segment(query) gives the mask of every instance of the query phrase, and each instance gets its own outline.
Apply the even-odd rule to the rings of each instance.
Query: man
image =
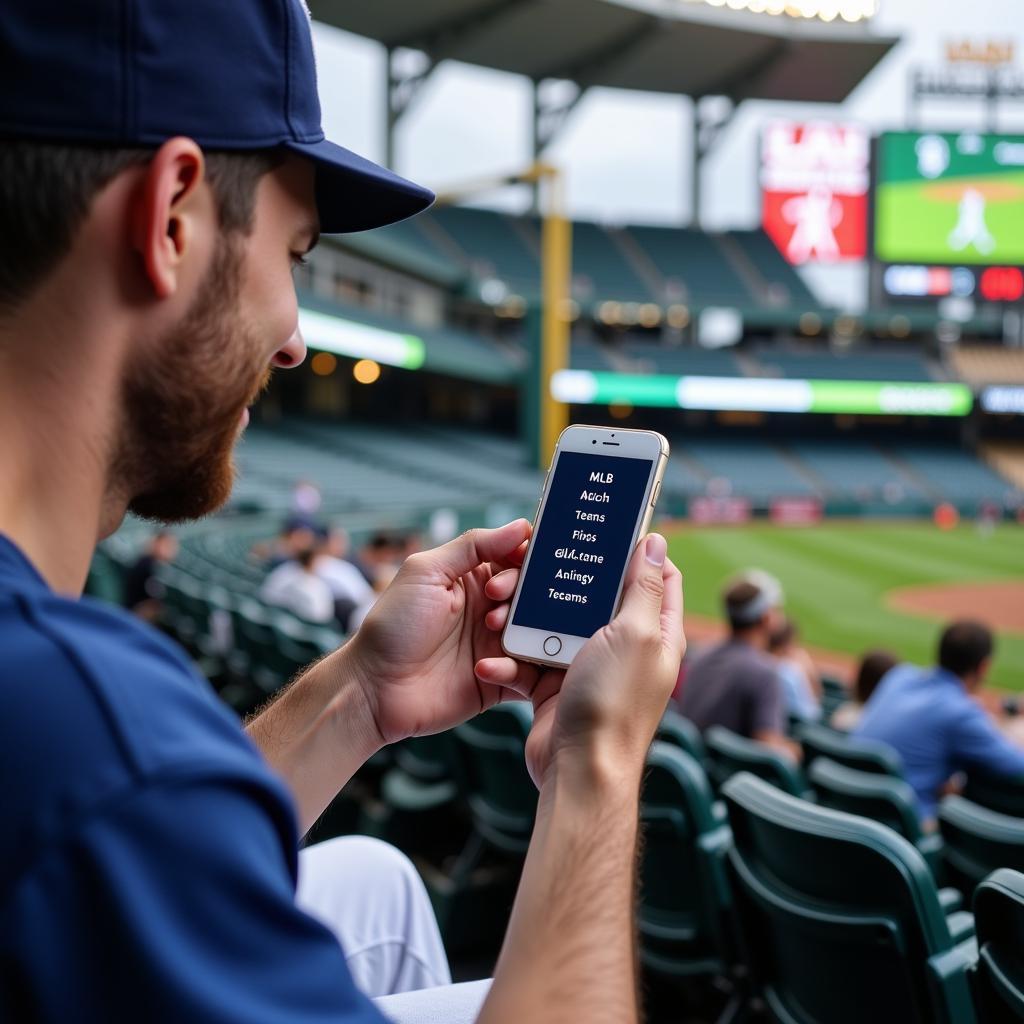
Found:
[[[959,770],[1002,776],[1024,776],[1024,751],[1007,740],[973,696],[980,691],[990,665],[994,647],[992,633],[985,625],[970,621],[956,621],[941,633],[938,650],[938,667],[926,670],[906,663],[889,670],[871,696],[852,735],[884,741],[894,748],[903,760],[905,778],[915,791],[922,820],[933,821],[942,786]]]
[[[377,594],[361,572],[347,557],[349,549],[349,539],[345,530],[336,526],[328,529],[320,547],[315,564],[315,573],[329,588],[333,602],[335,616],[343,630],[347,630],[354,613],[360,613],[356,621],[361,622],[376,599]]]
[[[318,563],[321,557],[316,548],[307,548],[297,554],[295,558],[278,566],[271,571],[261,585],[259,595],[265,603],[285,608],[309,622],[321,623],[329,622],[335,618],[335,604],[329,585],[319,574]]]
[[[526,756],[541,791],[536,827],[505,942],[480,1022],[635,1021],[634,882],[639,786],[646,752],[666,702],[683,649],[681,580],[657,534],[643,540],[630,561],[619,616],[590,640],[567,673],[515,663],[498,643],[530,529],[525,520],[471,533],[408,559],[355,638],[302,675],[243,732],[169,642],[126,613],[78,599],[95,541],[115,530],[127,510],[168,522],[210,513],[230,494],[233,445],[271,366],[286,368],[303,360],[290,268],[324,231],[362,230],[411,215],[429,203],[429,193],[322,139],[308,18],[299,0],[201,3],[7,0],[0,26],[0,431],[0,693],[0,771],[5,783],[4,827],[0,834],[0,1019],[13,1021],[370,1022],[381,1015],[355,987],[335,937],[295,905],[296,844],[357,767],[385,743],[446,729],[503,699],[530,698],[536,710]]]
[[[151,537],[144,552],[129,569],[125,579],[124,604],[146,621],[155,622],[160,615],[162,590],[155,574],[158,565],[173,562],[177,556],[179,547],[177,538],[170,530],[160,530]]]
[[[818,672],[809,654],[799,643],[799,630],[795,621],[781,614],[769,636],[768,651],[774,660],[779,680],[782,686],[784,711],[789,716],[802,722],[816,722],[822,717],[821,695],[822,686]]]
[[[790,757],[795,757],[795,747],[785,736],[785,706],[776,664],[767,652],[770,637],[776,624],[783,599],[782,589],[776,578],[755,569],[728,583],[721,596],[730,633],[725,640],[700,653],[687,669],[680,699],[680,711],[703,731],[715,725],[722,726],[739,735],[770,745]]]

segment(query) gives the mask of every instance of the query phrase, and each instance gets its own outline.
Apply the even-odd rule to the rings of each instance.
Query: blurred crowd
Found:
[[[1015,700],[994,701],[983,689],[995,650],[995,636],[984,623],[963,620],[950,623],[941,632],[933,667],[905,664],[897,652],[873,648],[864,653],[846,687],[848,698],[825,718],[822,681],[809,652],[801,646],[798,627],[783,611],[784,595],[778,579],[754,569],[728,582],[720,595],[728,632],[721,642],[705,646],[685,659],[673,698],[679,711],[703,732],[717,726],[773,749],[790,760],[799,761],[801,748],[797,740],[802,723],[819,723],[861,739],[884,742],[898,754],[917,799],[923,821],[930,824],[940,795],[958,789],[967,770],[1001,777],[1024,778],[1024,744]]]
[[[354,551],[344,527],[320,520],[321,494],[312,482],[300,481],[293,491],[290,513],[276,537],[253,546],[250,557],[262,565],[267,572],[258,594],[264,603],[290,611],[307,622],[336,625],[345,633],[358,628],[381,592],[387,587],[407,556],[421,549],[421,535],[415,531],[375,531]]]

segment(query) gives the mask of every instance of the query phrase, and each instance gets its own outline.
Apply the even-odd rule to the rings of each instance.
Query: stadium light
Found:
[[[597,371],[563,370],[552,377],[552,394],[557,400],[570,404],[630,404],[640,406],[722,411],[955,416],[966,416],[972,409],[971,389],[962,384],[888,382],[844,380],[775,379],[669,375],[665,374],[636,375]]]
[[[353,367],[353,377],[358,383],[365,384],[371,384],[376,382],[381,376],[381,366],[375,361],[371,359],[360,359]]]
[[[757,14],[765,13],[771,16],[783,15],[796,19],[817,19],[829,23],[840,17],[847,22],[854,23],[874,17],[878,8],[877,0],[687,0],[691,3],[699,2],[715,8],[727,7],[733,10],[744,10]]]

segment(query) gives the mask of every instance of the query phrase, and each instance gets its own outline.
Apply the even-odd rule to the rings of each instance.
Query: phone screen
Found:
[[[512,624],[587,638],[611,620],[622,572],[631,553],[633,537],[653,465],[652,460],[563,451],[557,456],[543,514],[531,546],[529,558]]]

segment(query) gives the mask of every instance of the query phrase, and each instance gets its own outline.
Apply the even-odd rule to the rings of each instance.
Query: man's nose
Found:
[[[306,355],[306,346],[299,327],[297,326],[288,341],[276,352],[272,360],[272,366],[286,369],[296,367],[303,362]]]

